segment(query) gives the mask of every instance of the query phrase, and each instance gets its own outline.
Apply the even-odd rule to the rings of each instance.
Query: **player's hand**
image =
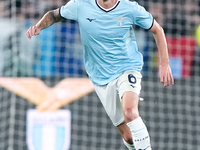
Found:
[[[35,24],[34,26],[32,26],[27,30],[26,35],[30,40],[32,38],[30,37],[40,34],[41,29],[36,26]]]
[[[174,84],[174,78],[173,78],[170,66],[167,64],[168,65],[164,64],[164,66],[162,63],[159,67],[159,70],[160,82],[164,84],[165,87],[171,85],[169,84]]]

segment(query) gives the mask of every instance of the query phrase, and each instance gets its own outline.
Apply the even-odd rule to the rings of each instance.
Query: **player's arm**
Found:
[[[40,19],[36,25],[32,26],[27,30],[26,34],[29,39],[31,39],[31,37],[39,34],[41,30],[45,29],[46,28],[47,28],[55,23],[59,22],[65,19],[60,15],[59,11],[59,7],[58,9],[49,11]]]
[[[164,86],[169,86],[170,84],[174,84],[174,80],[172,75],[170,66],[169,65],[169,60],[167,44],[164,32],[162,27],[154,20],[154,23],[151,29],[149,30],[152,32],[156,42],[159,52],[159,72],[160,80],[163,84],[164,82]]]

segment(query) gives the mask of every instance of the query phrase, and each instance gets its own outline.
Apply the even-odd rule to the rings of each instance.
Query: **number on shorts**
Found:
[[[137,80],[136,80],[135,76],[132,75],[134,74],[129,74],[128,77],[129,82],[133,84],[135,84]]]

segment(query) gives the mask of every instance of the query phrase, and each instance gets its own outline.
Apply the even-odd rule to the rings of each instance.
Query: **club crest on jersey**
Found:
[[[119,22],[119,26],[122,26],[124,19],[128,18],[126,17],[116,17],[116,20],[117,18]]]

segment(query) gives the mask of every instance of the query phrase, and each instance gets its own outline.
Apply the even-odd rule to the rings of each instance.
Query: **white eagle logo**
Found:
[[[121,25],[122,27],[122,24],[125,18],[126,19],[128,17],[116,17],[116,19],[118,19],[120,27]]]

